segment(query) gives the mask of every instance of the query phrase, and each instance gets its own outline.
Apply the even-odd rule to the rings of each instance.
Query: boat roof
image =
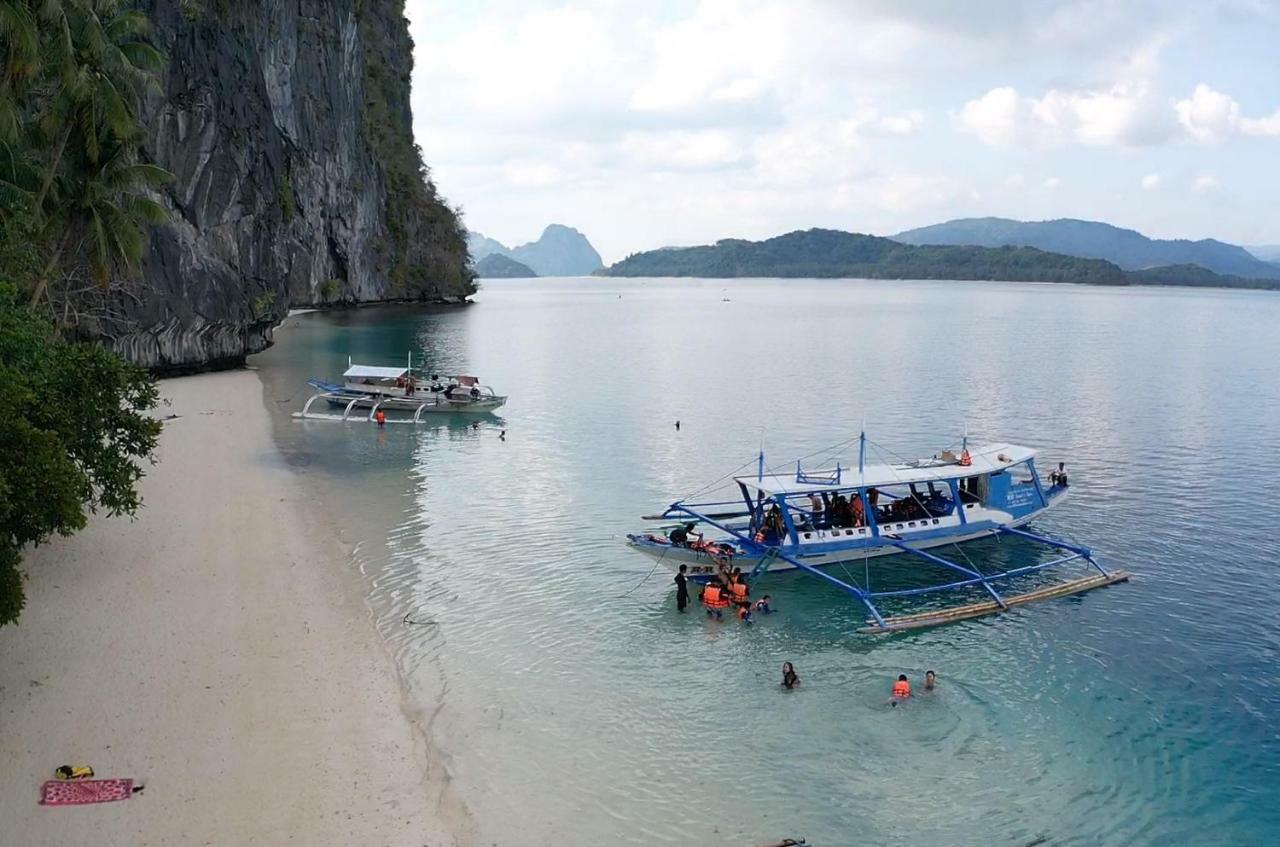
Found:
[[[352,365],[342,375],[347,378],[376,378],[393,379],[402,377],[408,373],[408,369],[404,367],[383,367],[359,365]]]
[[[767,474],[760,478],[754,475],[735,477],[736,481],[755,491],[770,495],[831,491],[868,486],[884,486],[964,478],[994,472],[1033,458],[1037,454],[1033,448],[1005,443],[998,443],[970,448],[971,466],[961,466],[955,461],[948,461],[935,457],[895,464],[866,464],[861,475],[855,467],[841,467],[838,481],[835,467],[819,470],[804,470],[800,480],[795,470],[781,474]]]

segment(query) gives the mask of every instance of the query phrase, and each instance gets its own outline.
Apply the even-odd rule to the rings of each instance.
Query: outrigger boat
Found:
[[[1036,600],[1070,595],[1130,579],[1129,572],[1104,569],[1088,548],[1026,530],[1025,526],[1068,496],[1067,476],[1054,472],[1047,486],[1036,471],[1034,449],[1005,443],[969,448],[966,439],[959,455],[946,451],[924,460],[867,465],[865,432],[859,438],[858,467],[805,471],[797,460],[794,473],[767,473],[762,450],[755,475],[733,477],[739,499],[707,502],[676,501],[650,520],[709,527],[720,532],[714,537],[678,532],[675,539],[651,533],[627,535],[631,547],[676,569],[684,563],[692,579],[706,583],[724,566],[740,567],[749,584],[770,571],[800,571],[819,578],[854,596],[870,613],[860,633],[875,634],[920,628],[981,616]],[[1047,560],[996,571],[982,569],[957,547],[963,560],[955,561],[930,550],[993,537],[1012,538],[1047,546],[1060,553]],[[987,601],[893,616],[884,615],[877,604],[884,600],[981,588],[989,597]],[[1009,596],[996,590],[999,582],[1064,565],[1079,561],[1092,569],[1089,576]],[[878,589],[872,585],[869,559],[896,555],[894,584]],[[933,586],[900,587],[909,571],[939,572],[939,568],[957,577]],[[865,574],[861,583],[848,569],[856,562]]]
[[[317,391],[294,417],[313,419],[346,420],[375,419],[379,411],[405,413],[408,417],[384,417],[387,423],[419,423],[424,413],[488,413],[500,408],[508,400],[473,376],[463,375],[442,378],[437,375],[423,376],[414,371],[410,354],[405,367],[389,367],[360,365],[349,362],[341,384],[312,377],[308,382]],[[342,409],[341,414],[311,412],[311,406],[318,401],[325,401],[329,407]]]

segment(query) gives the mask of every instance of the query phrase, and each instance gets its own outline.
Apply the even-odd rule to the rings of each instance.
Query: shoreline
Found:
[[[26,552],[29,604],[18,625],[0,629],[0,819],[13,843],[242,844],[314,844],[461,845],[471,843],[471,825],[442,763],[431,754],[429,735],[374,620],[349,550],[279,456],[260,378],[249,370],[165,379],[159,415],[179,414],[166,422],[154,465],[140,484],[145,503],[137,519],[93,517],[85,531]],[[145,779],[146,791],[124,802],[74,808],[37,806],[38,788],[60,764],[91,764],[99,776]]]

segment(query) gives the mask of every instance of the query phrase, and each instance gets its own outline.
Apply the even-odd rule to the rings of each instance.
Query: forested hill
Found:
[[[893,238],[906,244],[996,247],[1001,246],[1026,246],[1067,255],[1108,260],[1126,270],[1138,270],[1176,265],[1196,265],[1216,273],[1268,280],[1280,276],[1280,266],[1264,261],[1241,247],[1212,239],[1190,240],[1172,240],[1152,239],[1136,231],[1101,222],[1075,219],[1061,219],[1029,222],[993,217],[959,219],[898,233]]]
[[[1109,262],[1065,256],[1023,247],[992,248],[906,245],[886,238],[822,229],[792,232],[759,242],[725,238],[713,245],[684,248],[668,248],[631,255],[601,272],[610,276],[679,276],[717,278],[747,277],[1002,280],[1120,284],[1128,282],[1124,271]]]

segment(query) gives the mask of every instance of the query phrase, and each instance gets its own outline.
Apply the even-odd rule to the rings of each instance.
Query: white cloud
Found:
[[[1240,126],[1240,109],[1238,103],[1231,97],[1200,82],[1188,98],[1177,101],[1174,106],[1180,124],[1193,139],[1202,143],[1215,143],[1223,141],[1235,134]]]
[[[1062,180],[1060,177],[1052,176],[1044,180],[1043,185],[1046,189],[1055,190],[1062,185]]]
[[[742,146],[730,133],[714,130],[696,131],[672,131],[632,132],[624,135],[618,146],[621,153],[632,163],[641,167],[676,170],[712,169],[734,164],[743,160],[745,151]]]
[[[1280,109],[1277,109],[1274,113],[1266,117],[1255,119],[1243,118],[1240,123],[1241,132],[1247,135],[1270,137],[1280,137]]]
[[[960,128],[976,135],[986,143],[999,146],[1031,145],[1049,147],[1075,142],[1092,146],[1134,146],[1157,143],[1168,137],[1171,122],[1146,82],[1118,82],[1105,89],[1075,91],[1051,89],[1038,98],[1020,96],[1012,86],[998,87],[963,105],[957,119]]]
[[[1158,189],[1161,184],[1161,175],[1158,173],[1151,173],[1142,177],[1141,182],[1141,186],[1144,190],[1151,191]]]
[[[1214,175],[1200,175],[1195,178],[1191,187],[1193,192],[1204,192],[1216,190],[1220,187],[1220,182]]]
[[[510,162],[504,166],[504,173],[507,180],[511,185],[518,187],[541,187],[555,184],[563,178],[559,169],[549,163],[529,162]]]

